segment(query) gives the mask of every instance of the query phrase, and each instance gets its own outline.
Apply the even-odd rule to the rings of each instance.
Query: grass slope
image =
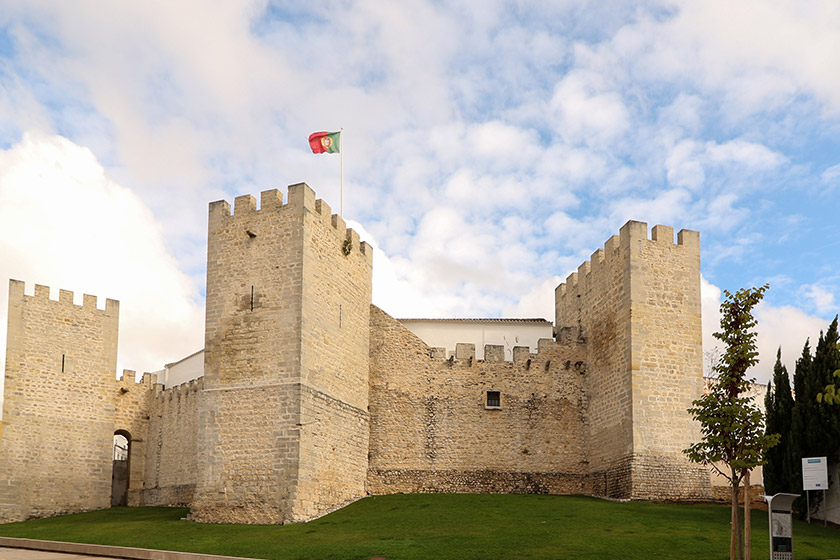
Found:
[[[617,558],[628,559],[673,558],[705,560],[728,559],[729,507],[703,504],[681,505],[646,502],[614,503],[593,498],[572,496],[513,495],[420,494],[369,497],[313,522],[283,526],[259,526],[198,524],[180,520],[188,514],[184,508],[121,508],[1,525],[0,535],[7,536],[174,550],[280,560],[367,559],[375,555],[395,559],[598,559]],[[797,560],[840,558],[840,531],[794,522],[794,547]],[[753,559],[769,558],[767,513],[753,511]]]

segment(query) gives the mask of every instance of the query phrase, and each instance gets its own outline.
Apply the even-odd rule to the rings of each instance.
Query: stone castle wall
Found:
[[[590,398],[587,417],[588,437],[593,475],[602,476],[608,496],[627,498],[696,498],[709,496],[708,474],[704,470],[687,462],[681,451],[700,435],[686,410],[702,392],[702,365],[699,270],[699,234],[683,229],[676,245],[671,227],[655,226],[649,240],[646,223],[630,221],[556,290],[556,326],[578,326],[587,344],[586,391]]]
[[[586,411],[586,437],[591,468],[602,480],[608,496],[619,498],[628,496],[630,483],[629,476],[632,445],[631,378],[626,374],[630,368],[630,320],[629,287],[630,264],[626,249],[622,251],[620,236],[614,236],[585,263],[555,290],[556,307],[555,328],[576,328],[586,347],[584,360],[587,365],[585,384],[589,405]]]
[[[285,522],[309,518],[363,494],[366,468],[368,350],[367,333],[372,251],[322,202],[306,184],[291,185],[286,205],[279,190],[263,191],[259,211],[251,195],[236,197],[233,215],[226,201],[211,204],[209,218],[204,385],[199,403],[198,448],[203,451],[197,464],[198,477],[192,517],[198,521]]]
[[[303,217],[304,245],[302,285],[301,344],[301,374],[300,454],[297,500],[293,508],[294,520],[308,519],[364,496],[367,473],[369,428],[369,336],[372,266],[372,249],[351,229],[347,229],[341,217],[331,213],[330,207],[322,200],[315,200],[315,194],[307,185],[300,185],[304,210]]]
[[[135,372],[131,370],[124,370],[121,378],[116,383],[113,391],[114,405],[114,420],[111,434],[119,433],[128,439],[129,447],[128,497],[127,504],[131,506],[144,505],[142,494],[144,486],[146,462],[147,455],[154,452],[155,448],[153,442],[151,449],[148,434],[151,414],[156,396],[162,391],[155,375],[144,374],[137,384],[135,377]],[[114,440],[110,436],[109,443]]]
[[[460,354],[447,361],[394,319],[374,306],[371,312],[371,432],[368,492],[376,494],[400,492],[507,492],[594,493],[589,476],[583,418],[586,402],[583,386],[582,347],[575,336],[567,336],[565,343],[542,339],[538,353],[530,353],[527,347],[514,348],[514,361],[503,361],[503,347],[486,346],[486,360],[474,360],[474,345],[458,345]],[[487,407],[487,391],[500,392],[500,407]]]
[[[205,334],[204,386],[200,394],[198,416],[198,447],[203,451],[198,460],[196,493],[191,515],[196,520],[282,523],[294,497],[294,482],[298,476],[299,440],[299,393],[301,300],[303,233],[295,218],[304,211],[300,200],[291,200],[284,206],[280,192],[270,191],[262,195],[260,211],[253,196],[236,197],[233,215],[227,201],[210,203],[209,218]]]
[[[646,223],[629,222],[556,290],[555,339],[540,340],[537,353],[517,346],[508,362],[502,346],[485,346],[485,359],[476,361],[474,345],[459,344],[451,360],[443,350],[429,347],[390,316],[371,304],[372,250],[304,184],[290,186],[286,203],[278,190],[262,192],[260,205],[250,196],[212,203],[209,212],[204,377],[164,390],[150,374],[135,384],[132,370],[115,382],[118,303],[109,299],[103,311],[89,295],[80,307],[62,290],[58,302],[49,300],[49,289],[37,285],[34,297],[24,296],[22,282],[11,282],[4,416],[0,428],[0,521],[109,506],[112,436],[117,431],[130,439],[128,505],[190,505],[193,520],[214,522],[284,523],[311,519],[367,494],[403,492],[499,492],[578,493],[623,498],[709,498],[709,473],[686,462],[681,451],[700,436],[685,409],[702,391],[698,233],[683,230],[674,243],[672,227],[655,226],[649,240]],[[488,392],[499,393],[499,406],[488,404]]]
[[[193,502],[197,477],[197,463],[199,455],[197,435],[199,396],[205,380],[200,378],[163,390],[160,384],[156,385],[153,391],[148,392],[150,399],[146,434],[143,442],[145,459],[138,483],[134,484],[134,476],[130,477],[129,505],[187,506]],[[140,459],[133,441],[130,456],[130,466],[134,475],[134,462]]]
[[[74,305],[72,292],[60,290],[58,301],[50,300],[48,287],[36,285],[34,296],[24,295],[24,282],[12,280],[10,284],[4,410],[0,440],[0,521],[11,521],[109,507],[111,491],[110,471],[114,423],[114,403],[119,303],[106,299],[105,309],[98,309],[96,296],[83,295],[83,305]]]
[[[631,334],[633,358],[633,406],[634,476],[631,498],[647,498],[652,496],[669,499],[710,497],[708,469],[688,462],[682,450],[700,439],[699,427],[686,411],[703,393],[701,304],[700,287],[700,245],[698,232],[685,230],[679,232],[676,244],[673,228],[659,225],[653,228],[648,240],[646,226],[639,227],[630,225],[639,229],[635,242],[631,244],[631,261],[634,265],[631,281],[633,313]]]

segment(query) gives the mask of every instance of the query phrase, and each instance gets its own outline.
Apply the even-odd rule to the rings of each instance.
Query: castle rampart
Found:
[[[197,431],[199,398],[204,382],[203,377],[163,390],[157,384],[148,409],[148,424],[145,434],[145,459],[142,472],[142,487],[137,497],[130,488],[129,505],[152,505],[187,506],[193,502],[197,478],[197,463],[199,452],[197,441]],[[137,455],[132,447],[132,462]]]
[[[110,465],[114,419],[114,400],[119,303],[114,300],[106,300],[105,309],[98,309],[96,296],[83,295],[83,305],[74,305],[72,292],[60,289],[58,301],[50,300],[48,286],[35,285],[34,296],[24,295],[24,282],[12,280],[9,287],[9,306],[4,411],[0,436],[0,521],[10,521],[106,507],[110,504]],[[67,443],[72,442],[72,452],[68,452]]]
[[[209,220],[204,385],[199,403],[198,445],[202,450],[197,467],[199,473],[192,517],[202,521],[285,522],[306,519],[363,495],[367,468],[368,336],[372,251],[304,184],[291,185],[286,205],[279,190],[262,192],[260,210],[250,195],[236,197],[232,216],[227,202],[211,203]]]
[[[500,360],[500,348],[485,347],[485,360],[475,360],[474,344],[457,344],[455,356],[444,360],[398,322],[373,305],[371,312],[371,430],[368,487],[369,493],[418,492],[511,492],[598,493],[589,477],[583,418],[586,401],[580,369],[584,350],[576,338],[565,345],[542,339],[537,353],[530,353],[527,347],[515,347],[513,361]]]
[[[156,376],[151,374],[143,374],[140,380],[136,380],[135,370],[123,370],[122,376],[115,384],[115,389],[112,394],[114,401],[114,418],[111,434],[118,433],[127,438],[129,447],[128,482],[127,496],[124,505],[145,505],[142,497],[145,475],[146,459],[148,452],[148,426],[150,418],[149,411],[153,409],[155,397],[160,394],[162,387],[157,382]]]
[[[587,392],[590,397],[587,426],[593,472],[602,471],[609,496],[638,498],[661,497],[709,497],[707,477],[703,470],[687,463],[681,452],[700,434],[685,410],[702,392],[702,367],[699,264],[699,235],[695,231],[682,230],[675,245],[672,227],[655,226],[649,240],[646,223],[630,221],[614,236],[556,290],[556,327],[578,326],[587,342]]]
[[[100,310],[95,297],[84,295],[77,306],[72,292],[63,290],[51,301],[48,287],[35,285],[34,296],[25,296],[23,282],[10,282],[5,404],[0,431],[0,522],[108,507],[114,433],[128,438],[127,501],[129,505],[190,505],[193,520],[212,522],[287,523],[314,518],[366,494],[405,492],[522,492],[577,493],[624,498],[709,498],[709,473],[686,462],[681,451],[700,436],[685,409],[702,393],[699,254],[699,234],[665,227],[629,221],[556,289],[554,336],[516,346],[459,342],[447,348],[432,348],[371,302],[372,249],[305,184],[290,185],[286,202],[278,189],[247,196],[209,204],[204,376],[164,389],[152,373],[137,383],[131,369],[115,380],[118,302],[108,299]]]

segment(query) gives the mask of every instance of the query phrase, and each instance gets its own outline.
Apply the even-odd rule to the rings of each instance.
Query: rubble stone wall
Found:
[[[446,360],[383,311],[371,307],[371,431],[368,491],[375,494],[398,492],[463,492],[472,487],[474,491],[574,493],[591,493],[583,421],[586,404],[581,369],[582,347],[574,336],[567,344],[542,339],[538,353],[530,353],[526,347],[514,349],[514,362],[498,359],[505,354],[488,345],[485,356],[496,356],[495,360],[474,360],[474,345],[459,345],[460,356]],[[499,392],[499,406],[488,406],[487,391]]]

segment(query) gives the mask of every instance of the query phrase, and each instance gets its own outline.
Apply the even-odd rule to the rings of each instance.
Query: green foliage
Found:
[[[779,441],[779,435],[765,433],[763,415],[760,409],[752,403],[748,393],[753,381],[746,376],[746,371],[758,361],[754,328],[757,323],[751,312],[769,286],[765,285],[758,288],[742,289],[734,294],[724,290],[725,299],[721,306],[721,331],[713,335],[724,343],[724,353],[713,369],[716,378],[708,392],[702,397],[694,402],[689,411],[700,424],[702,439],[684,451],[691,461],[710,466],[729,480],[731,485],[737,486],[747,471],[765,463],[764,454]],[[718,464],[725,464],[729,470],[721,469]]]
[[[825,333],[821,333],[813,355],[809,341],[805,342],[801,356],[797,361],[793,381],[795,400],[790,396],[789,381],[778,359],[774,373],[772,397],[768,393],[767,406],[767,433],[780,433],[780,445],[767,453],[768,463],[764,470],[765,484],[768,493],[785,492],[802,493],[801,458],[824,456],[835,459],[840,448],[840,416],[833,406],[840,394],[840,349],[838,345],[838,320],[836,316]],[[798,508],[804,508],[805,500],[801,497],[797,502]]]
[[[787,370],[781,361],[781,348],[778,349],[772,383],[768,387],[765,399],[766,421],[766,434],[779,434],[780,438],[779,444],[769,449],[766,454],[767,464],[763,470],[764,484],[767,494],[773,494],[781,492],[794,492],[795,488],[790,485],[794,471],[790,456],[787,451],[790,444],[792,414],[794,403],[790,385],[790,378]]]
[[[818,432],[811,435],[809,439],[813,451],[818,452],[807,456],[826,456],[835,459],[840,448],[840,416],[833,407],[828,403],[819,402],[819,396],[829,385],[833,386],[834,374],[840,367],[840,350],[838,350],[838,318],[835,317],[825,334],[820,340],[815,351],[813,366],[813,404],[815,416],[814,423]]]
[[[830,405],[836,405],[840,406],[840,369],[836,369],[833,373],[829,383],[824,387],[824,392],[817,395],[817,399],[818,403],[824,402]],[[840,352],[840,343],[836,346]]]
[[[758,334],[754,331],[757,322],[752,312],[770,286],[766,285],[758,288],[742,289],[734,294],[724,290],[725,298],[721,306],[720,332],[713,333],[716,338],[724,343],[724,353],[712,371],[716,377],[709,390],[704,396],[694,402],[689,411],[700,424],[702,440],[684,450],[690,461],[710,466],[731,482],[731,547],[738,559],[743,557],[740,515],[738,508],[738,486],[747,473],[757,466],[764,464],[767,451],[779,442],[779,434],[765,432],[763,412],[752,402],[749,393],[753,380],[746,377],[747,370],[759,361],[755,340]]]
[[[840,351],[837,347],[838,335],[838,320],[836,316],[825,333],[821,333],[812,359],[807,342],[803,350],[803,354],[798,362],[794,378],[795,398],[791,429],[793,443],[790,447],[797,462],[803,457],[825,456],[834,458],[840,445],[840,419],[833,408],[819,396],[834,379],[834,372],[840,368]],[[801,489],[801,463],[795,474]]]
[[[677,558],[684,560],[725,560],[728,556],[727,540],[718,528],[729,523],[728,507],[710,504],[679,505],[648,502],[618,503],[578,496],[520,495],[414,494],[369,497],[317,520],[285,526],[202,524],[185,521],[186,508],[120,508],[0,525],[0,535],[28,538],[115,545],[278,560],[305,560],[350,559],[366,560],[375,556],[407,560],[484,560],[490,558],[594,560],[608,558],[630,559]],[[798,521],[794,525],[797,558],[840,558],[840,531]],[[768,558],[768,527],[766,511],[753,511],[753,558]]]
[[[818,394],[817,399],[818,403],[823,402],[830,405],[840,405],[840,369],[834,372],[835,379],[834,383],[826,386],[824,393]]]

